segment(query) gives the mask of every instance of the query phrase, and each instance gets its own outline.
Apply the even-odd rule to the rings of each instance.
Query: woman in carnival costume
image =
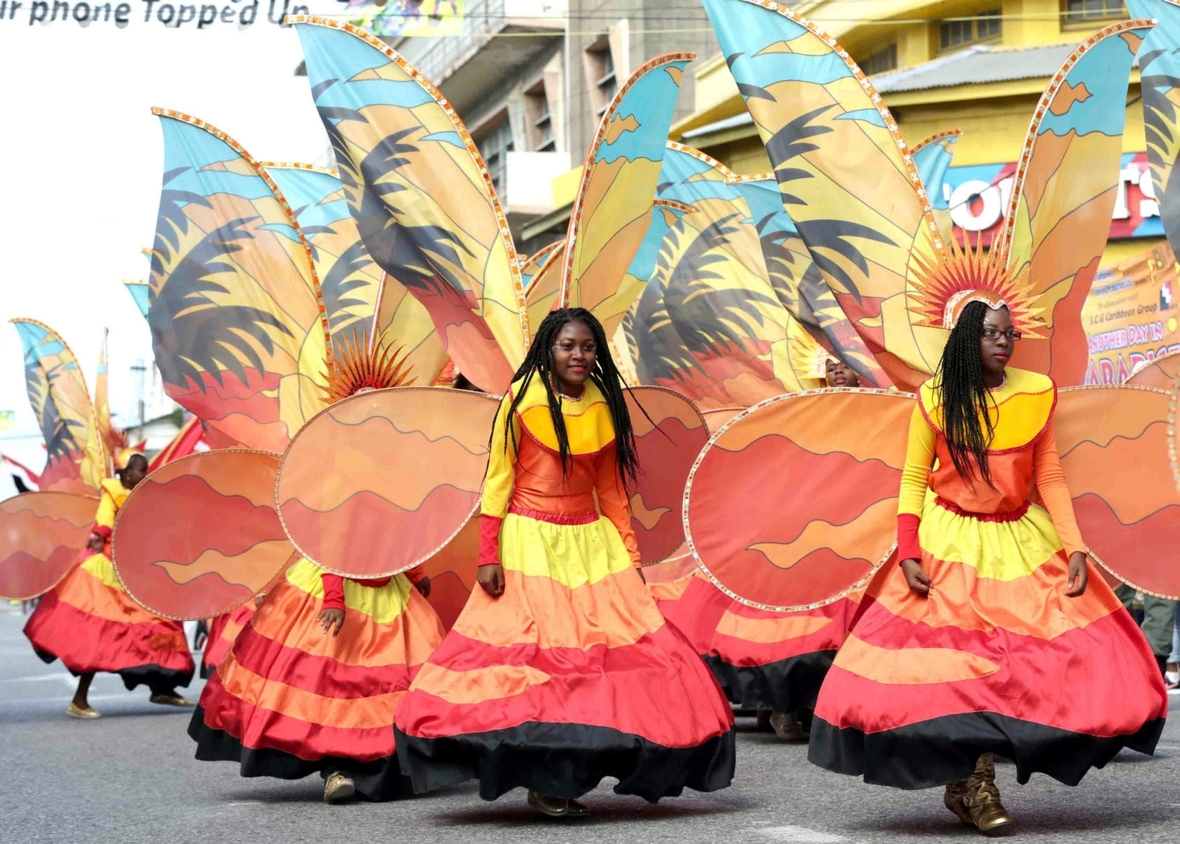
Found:
[[[119,673],[128,691],[142,684],[151,688],[151,703],[185,707],[194,705],[176,693],[177,686],[187,687],[195,670],[181,623],[157,617],[129,598],[117,576],[109,555],[109,544],[116,516],[132,489],[147,475],[148,463],[143,454],[124,448],[115,457],[116,478],[103,480],[101,498],[87,550],[91,553],[52,591],[44,596],[23,629],[38,655],[47,663],[59,659],[79,680],[76,692],[67,709],[67,714],[78,719],[96,719],[102,715],[88,704],[88,691],[96,672]]]
[[[325,780],[324,801],[330,803],[345,803],[358,793],[371,801],[387,800],[410,794],[409,781],[398,772],[393,726],[394,713],[415,674],[442,639],[444,630],[437,614],[427,601],[431,582],[420,569],[376,579],[353,579],[326,572],[305,558],[297,561],[267,589],[265,598],[206,684],[188,731],[197,744],[197,760],[239,762],[241,776],[299,779],[318,772]],[[360,343],[340,347],[327,390],[332,401],[369,389],[397,386],[406,374],[381,344],[372,352]]]
[[[809,758],[832,771],[863,776],[867,782],[912,789],[945,785],[944,803],[962,822],[990,835],[1005,831],[1013,823],[996,787],[993,753],[1014,760],[1020,783],[1039,770],[1075,786],[1090,767],[1101,767],[1124,746],[1151,754],[1162,730],[1167,701],[1152,653],[1108,584],[1088,575],[1087,549],[1080,534],[1059,460],[1053,421],[1058,391],[1048,376],[1007,367],[1027,316],[980,290],[959,301],[939,370],[922,388],[911,422],[899,502],[898,565],[885,571],[867,591],[863,609],[820,692]],[[1030,501],[1035,486],[1045,507]]]
[[[684,637],[664,620],[644,587],[626,490],[638,470],[623,389],[600,322],[584,308],[558,309],[546,317],[495,418],[482,503],[480,583],[451,632],[419,674],[397,713],[397,745],[402,764],[419,792],[477,777],[482,798],[492,800],[519,786],[529,789],[528,803],[550,817],[580,817],[589,811],[576,800],[606,777],[617,777],[616,793],[638,795],[650,801],[680,794],[685,786],[706,792],[729,786],[735,768],[731,711],[712,676]]]

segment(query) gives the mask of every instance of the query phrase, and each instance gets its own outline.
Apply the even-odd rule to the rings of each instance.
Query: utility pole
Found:
[[[136,376],[136,385],[139,425],[139,439],[146,439],[144,428],[145,426],[145,376],[147,371],[147,367],[144,360],[140,357],[130,369]]]

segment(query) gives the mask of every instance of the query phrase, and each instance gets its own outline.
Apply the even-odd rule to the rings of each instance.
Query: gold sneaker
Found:
[[[67,707],[66,714],[71,717],[83,720],[93,720],[102,717],[100,712],[88,706],[87,708],[78,707],[72,700]]]
[[[548,817],[561,818],[582,818],[589,816],[589,808],[575,800],[564,798],[555,798],[544,796],[533,790],[528,791],[528,805],[539,810]]]
[[[340,772],[333,772],[326,781],[323,798],[326,803],[333,804],[343,803],[351,799],[355,793],[355,784],[353,780]]]
[[[1008,834],[1013,828],[1013,819],[1001,802],[999,791],[994,782],[985,781],[971,787],[964,799],[964,805],[970,814],[971,821],[984,836],[998,836]]]
[[[149,699],[151,703],[186,708],[192,708],[196,704],[174,692],[162,694],[153,694]]]

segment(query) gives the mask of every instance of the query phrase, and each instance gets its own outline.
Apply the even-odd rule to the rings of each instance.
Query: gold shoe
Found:
[[[353,780],[340,772],[334,772],[328,778],[325,784],[324,794],[323,798],[326,803],[333,804],[343,803],[351,799],[355,793],[355,784]]]
[[[964,826],[974,826],[974,822],[964,803],[968,787],[967,780],[961,780],[947,785],[944,792],[944,806],[956,816]]]
[[[192,708],[196,704],[174,692],[173,693],[157,694],[153,694],[149,699],[151,703],[186,708]]]
[[[986,836],[996,836],[1005,835],[1013,829],[1013,818],[1001,803],[999,791],[993,782],[984,781],[970,790],[964,799],[964,804],[969,812],[971,820],[980,832]]]
[[[557,818],[583,818],[589,815],[589,808],[575,800],[564,798],[555,798],[544,796],[533,790],[528,791],[528,804],[537,809],[547,816]]]
[[[83,720],[93,720],[102,717],[101,713],[89,706],[85,708],[78,707],[72,700],[67,707],[66,714],[71,717]]]

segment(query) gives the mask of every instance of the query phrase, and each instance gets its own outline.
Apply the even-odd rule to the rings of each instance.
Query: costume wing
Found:
[[[342,184],[332,172],[303,165],[265,165],[267,170],[291,205],[296,219],[308,240],[319,280],[332,338],[348,336],[385,344],[390,349],[400,349],[409,373],[409,382],[431,384],[446,362],[446,353],[427,311],[400,283],[390,280],[368,254],[349,210]]]
[[[522,284],[527,297],[528,291],[539,270],[554,252],[564,247],[564,240],[558,240],[540,249],[525,259],[521,264],[521,270]],[[530,325],[535,325],[532,321],[530,316]]]
[[[561,240],[556,248],[547,252],[540,264],[536,265],[536,269],[525,295],[528,322],[534,328],[538,328],[546,316],[558,306],[560,300],[562,269],[564,265],[565,243]]]
[[[953,157],[955,145],[961,134],[960,129],[951,129],[936,133],[918,143],[912,150],[914,161],[926,190],[941,236],[945,242],[953,235],[953,226],[950,215],[949,194],[945,181]]]
[[[998,247],[1013,271],[1029,268],[1028,290],[1035,298],[1042,326],[1039,333],[1050,341],[1023,343],[1018,360],[1021,367],[1049,374],[1059,385],[1083,384],[1090,353],[1080,313],[1104,250],[1118,189],[1129,76],[1138,47],[1150,30],[1151,21],[1128,21],[1107,26],[1078,46],[1050,82],[1037,106],[1014,177],[1012,195]]]
[[[1127,382],[1130,385],[1152,387],[1167,390],[1172,389],[1180,378],[1180,352],[1172,352],[1140,365],[1135,368]]]
[[[530,342],[518,258],[490,176],[473,140],[448,102],[416,69],[374,36],[348,24],[306,16],[291,17],[302,42],[312,94],[336,154],[347,201],[367,251],[384,271],[404,285],[426,308],[456,368],[482,389],[498,393],[506,389]]]
[[[895,544],[897,504],[909,419],[913,409],[913,396],[876,390],[836,390],[779,396],[741,413],[715,434],[697,459],[685,494],[684,519],[689,542],[701,566],[721,589],[745,605],[781,612],[821,607],[862,588],[890,555]]]
[[[246,603],[284,569],[294,550],[283,529],[275,509],[274,489],[280,457],[273,453],[230,449],[183,456],[152,473],[133,490],[118,514],[111,544],[112,559],[122,585],[136,602],[155,614],[172,619],[192,620],[224,614]]]
[[[21,494],[0,502],[0,598],[7,600],[30,600],[50,591],[69,573],[85,548],[99,503],[98,497],[58,491],[40,491]]]
[[[912,250],[928,257],[941,239],[917,169],[893,118],[870,82],[834,40],[783,6],[765,7],[754,0],[706,0],[705,6],[729,66],[766,147],[779,184],[783,204],[841,308],[894,384],[903,389],[916,389],[938,363],[945,333],[911,325],[905,292]]]
[[[203,420],[216,446],[238,445],[280,452],[305,421],[323,407],[329,356],[328,327],[307,242],[284,196],[270,177],[240,145],[212,126],[177,112],[157,109],[165,140],[165,169],[152,258],[149,318],[155,355],[166,393]]]
[[[326,569],[348,577],[373,578],[388,576],[417,566],[445,548],[477,510],[488,456],[488,436],[498,404],[497,397],[446,388],[404,387],[361,393],[328,407],[299,432],[284,456],[276,489],[280,514],[289,537],[304,556]]]
[[[566,243],[560,300],[563,306],[589,308],[602,322],[608,337],[612,335],[640,291],[638,283],[625,284],[627,271],[646,234],[683,71],[696,56],[691,53],[671,53],[648,61],[620,88],[606,110],[590,148],[573,208]]]
[[[97,429],[94,410],[82,371],[74,354],[58,333],[48,326],[31,319],[12,319],[22,343],[27,393],[47,450],[46,464],[41,474],[40,489],[85,494],[98,490],[106,471],[106,458]]]
[[[133,299],[137,308],[143,317],[147,320],[150,300],[150,286],[147,282],[141,281],[123,281],[124,286]]]
[[[1180,388],[1173,386],[1170,390],[1131,386],[1096,386],[1061,389],[1054,422],[1061,458],[1079,526],[1095,562],[1120,579],[1145,592],[1174,600],[1180,599],[1180,559],[1175,551],[1180,545],[1180,466],[1177,462],[1176,417]]]

